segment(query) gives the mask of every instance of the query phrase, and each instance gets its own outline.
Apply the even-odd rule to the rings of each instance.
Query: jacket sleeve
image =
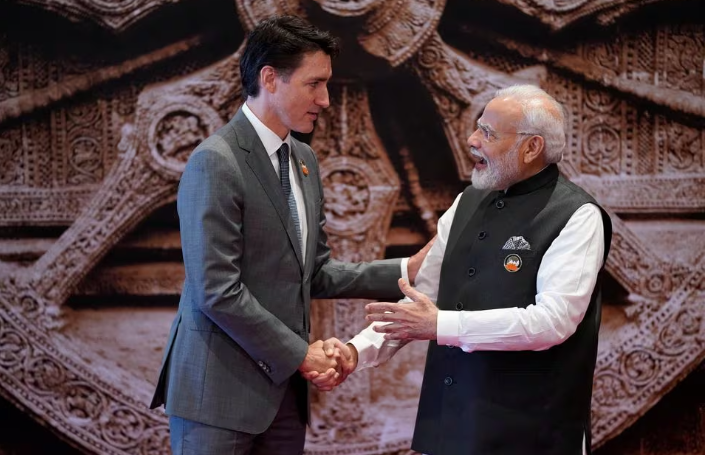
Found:
[[[244,191],[241,174],[235,160],[226,153],[211,149],[199,149],[190,157],[180,182],[177,201],[187,285],[192,289],[194,298],[193,307],[202,312],[248,353],[274,383],[280,384],[292,375],[303,361],[308,349],[308,344],[276,317],[262,306],[241,281],[241,263],[244,249],[242,216]]]

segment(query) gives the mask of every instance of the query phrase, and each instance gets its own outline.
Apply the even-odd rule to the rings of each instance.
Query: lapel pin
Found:
[[[300,165],[304,176],[308,176],[309,172],[307,167],[304,161],[302,160],[300,160]]]
[[[516,254],[510,254],[505,258],[504,262],[504,266],[505,270],[512,273],[520,270],[522,263],[521,257]]]

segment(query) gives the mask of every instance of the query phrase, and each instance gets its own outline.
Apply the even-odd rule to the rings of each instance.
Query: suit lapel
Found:
[[[232,122],[232,126],[236,130],[238,143],[241,148],[249,152],[245,159],[248,165],[260,183],[277,213],[284,226],[300,266],[303,272],[303,263],[298,240],[293,220],[290,215],[288,204],[285,199],[281,184],[264,147],[251,124],[242,111],[239,110]]]
[[[308,175],[303,174],[302,163],[306,162],[303,151],[297,141],[292,138],[291,143],[293,166],[298,177],[302,190],[304,202],[306,221],[308,233],[307,241],[305,246],[307,262],[311,263],[311,259],[315,253],[314,233],[318,226],[317,220],[315,218],[315,206],[316,202],[312,185],[313,179],[311,172],[311,168],[307,168]]]

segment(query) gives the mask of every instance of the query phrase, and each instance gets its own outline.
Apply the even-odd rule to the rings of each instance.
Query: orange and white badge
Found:
[[[521,257],[516,254],[509,254],[504,261],[504,267],[507,271],[512,273],[516,272],[520,270],[522,265],[522,261]]]

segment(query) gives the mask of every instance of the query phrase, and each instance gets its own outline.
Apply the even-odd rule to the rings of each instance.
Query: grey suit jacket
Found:
[[[270,425],[279,407],[289,380],[303,361],[308,348],[310,298],[351,298],[395,299],[401,296],[396,280],[400,277],[400,259],[353,264],[331,260],[326,238],[322,188],[317,160],[309,146],[292,138],[292,161],[301,182],[309,232],[306,247],[306,262],[302,263],[296,232],[278,177],[256,132],[241,110],[233,119],[197,147],[189,159],[180,182],[177,200],[186,277],[177,315],[172,326],[151,408],[164,404],[168,414],[227,429],[259,434]],[[308,175],[303,175],[301,161],[308,167]]]

